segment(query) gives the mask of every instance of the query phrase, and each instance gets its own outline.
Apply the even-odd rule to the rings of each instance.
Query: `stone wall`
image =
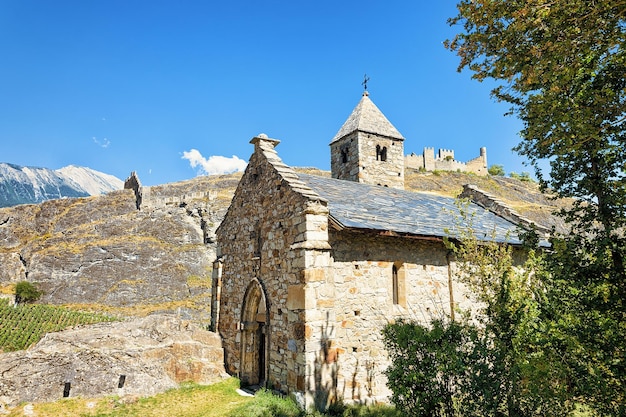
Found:
[[[384,373],[389,363],[381,332],[385,325],[401,317],[428,323],[432,318],[450,315],[451,307],[465,309],[470,308],[472,302],[465,287],[454,280],[454,263],[449,260],[447,251],[441,242],[415,240],[393,237],[385,237],[342,231],[330,231],[333,261],[330,273],[335,291],[325,293],[321,291],[315,293],[317,308],[316,316],[325,319],[316,323],[309,321],[311,339],[317,346],[318,362],[336,374],[333,383],[327,390],[348,402],[370,402],[387,401],[390,394]],[[400,294],[395,303],[393,293],[393,268],[394,264],[398,272]]]
[[[359,182],[368,184],[379,185],[402,189],[404,188],[404,160],[403,141],[386,138],[380,136],[367,133],[360,133],[359,144],[360,163]],[[385,149],[386,159],[381,161],[380,155],[377,155],[377,149]]]
[[[528,230],[536,230],[537,232],[545,237],[549,236],[551,231],[549,228],[540,225],[520,215],[513,209],[493,195],[481,190],[476,186],[472,184],[467,184],[463,186],[463,190],[459,197],[460,198],[467,198],[480,206]]]
[[[403,141],[363,132],[357,131],[331,145],[331,169],[334,178],[402,189],[404,188],[404,160]],[[344,153],[347,158],[346,163],[342,160]],[[384,153],[384,158],[380,153]]]
[[[241,180],[228,212],[217,231],[219,245],[218,254],[222,262],[221,275],[214,278],[214,293],[219,295],[219,320],[216,325],[223,338],[227,372],[239,375],[243,383],[255,384],[265,380],[272,388],[287,392],[306,390],[306,366],[304,339],[304,324],[307,320],[304,302],[309,300],[304,293],[305,271],[311,262],[307,254],[312,251],[327,251],[327,210],[324,201],[300,181],[292,169],[282,163],[274,149],[278,141],[265,138],[254,138],[255,151]],[[267,372],[263,371],[261,361],[266,365]]]
[[[331,143],[331,169],[332,177],[345,180],[358,182],[360,169],[359,158],[358,132],[353,132],[353,133],[338,141]]]
[[[218,192],[217,190],[211,190],[203,192],[192,192],[181,195],[166,195],[168,196],[154,195],[152,192],[152,187],[146,186],[141,188],[142,201],[141,208],[146,209],[163,207],[171,205],[183,205],[192,203],[197,206],[203,201],[205,208],[210,207],[210,202],[216,199]]]
[[[465,162],[458,161],[454,159],[454,150],[442,149],[438,150],[437,157],[433,147],[425,147],[421,156],[414,153],[405,156],[405,166],[412,169],[419,170],[433,171],[437,170],[442,171],[453,171],[475,173],[473,174],[484,176],[488,174],[486,147],[480,148],[480,155],[472,160]]]

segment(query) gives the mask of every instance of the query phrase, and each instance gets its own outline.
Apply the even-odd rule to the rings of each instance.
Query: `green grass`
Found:
[[[0,300],[0,351],[12,351],[25,349],[37,342],[47,333],[59,331],[76,325],[89,324],[106,321],[114,321],[118,319],[108,315],[71,310],[63,307],[37,304],[21,304],[13,306],[9,305],[8,300]]]
[[[393,408],[384,406],[370,407],[336,407],[334,412],[326,414],[318,413],[308,414],[300,410],[291,399],[277,397],[266,391],[259,392],[255,397],[238,395],[239,381],[235,378],[230,378],[219,383],[207,386],[192,384],[184,384],[179,388],[170,390],[154,396],[143,398],[114,396],[95,399],[70,398],[48,403],[24,404],[10,410],[9,417],[23,416],[26,412],[36,416],[59,417],[341,417],[401,417]]]
[[[41,403],[31,404],[33,415],[52,417],[215,417],[230,416],[233,410],[244,403],[252,401],[254,397],[242,397],[236,391],[240,384],[234,377],[222,382],[208,386],[203,386],[195,384],[184,384],[179,388],[170,390],[154,396],[141,398],[131,397],[107,397],[96,399],[71,398],[48,403]],[[12,409],[9,416],[23,416],[26,404]]]

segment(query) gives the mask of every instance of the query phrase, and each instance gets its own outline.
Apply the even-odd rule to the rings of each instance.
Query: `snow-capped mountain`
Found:
[[[113,176],[83,167],[70,166],[57,170],[35,167],[25,167],[13,164],[0,163],[0,207],[4,207],[16,205],[37,203],[51,199],[71,197],[84,197],[92,195],[100,195],[107,192],[123,188],[123,181]]]
[[[93,170],[89,168],[70,165],[55,171],[77,183],[80,187],[91,195],[99,195],[107,193],[111,191],[123,189],[124,185],[123,181],[114,176]]]

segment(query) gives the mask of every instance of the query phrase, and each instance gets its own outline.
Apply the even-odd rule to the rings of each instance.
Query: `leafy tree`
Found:
[[[493,176],[503,176],[505,175],[505,171],[503,165],[499,165],[496,164],[492,165],[488,168],[488,173]]]
[[[541,297],[543,319],[553,343],[559,345],[570,368],[571,395],[581,397],[602,415],[626,415],[626,356],[623,342],[626,338],[626,274],[624,256],[626,252],[626,79],[626,0],[589,1],[585,0],[463,0],[458,3],[459,14],[449,22],[460,25],[463,30],[445,45],[460,56],[459,70],[468,68],[477,80],[494,79],[498,85],[491,92],[498,99],[511,104],[511,112],[523,121],[522,141],[515,149],[530,161],[542,186],[549,187],[560,197],[574,197],[573,206],[560,212],[571,229],[571,233],[554,237],[554,253],[547,264],[545,293]],[[549,161],[549,176],[543,176],[541,161]]]
[[[38,289],[35,285],[27,281],[21,281],[16,284],[15,291],[15,300],[17,304],[22,303],[28,303],[33,302],[39,299],[43,293],[42,291]]]
[[[548,416],[565,414],[571,407],[564,394],[566,376],[557,359],[560,354],[544,342],[543,334],[545,330],[541,321],[537,293],[544,288],[539,278],[544,276],[544,257],[535,252],[536,235],[531,231],[523,234],[529,245],[517,249],[508,244],[496,242],[494,236],[487,240],[477,238],[473,231],[473,218],[461,201],[459,205],[461,216],[457,221],[456,229],[460,232],[460,238],[457,242],[449,240],[445,243],[456,257],[458,279],[467,285],[482,306],[472,317],[473,322],[479,324],[477,330],[478,338],[472,342],[473,346],[468,383],[463,387],[462,416]]]

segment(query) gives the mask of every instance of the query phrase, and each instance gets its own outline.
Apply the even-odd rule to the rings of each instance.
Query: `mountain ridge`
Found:
[[[112,175],[97,171],[90,168],[71,165],[55,170],[48,168],[29,166],[21,166],[16,164],[2,162],[0,166],[0,207],[8,207],[23,204],[37,204],[51,199],[85,197],[105,194],[111,191],[123,189],[123,181]]]

